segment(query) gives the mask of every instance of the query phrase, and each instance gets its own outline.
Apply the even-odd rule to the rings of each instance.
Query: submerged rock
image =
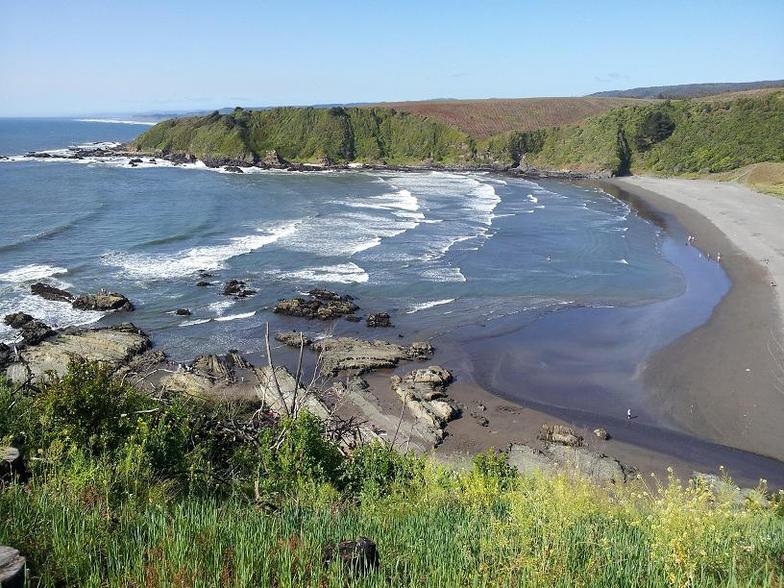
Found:
[[[67,302],[71,303],[75,299],[74,295],[67,291],[44,283],[39,282],[31,285],[30,289],[32,293],[41,297],[47,300],[54,301]]]
[[[391,319],[389,313],[379,313],[371,314],[367,317],[366,321],[367,327],[392,327]]]
[[[233,279],[226,283],[223,289],[223,295],[230,296],[234,296],[239,298],[243,298],[255,294],[257,291],[246,287],[246,283],[241,280]]]
[[[181,316],[189,316],[192,314],[190,310],[186,308],[178,308],[175,312],[176,315]]]
[[[359,307],[353,303],[350,297],[336,299],[312,297],[308,299],[300,297],[281,300],[276,303],[274,308],[274,312],[280,314],[311,319],[330,320],[354,313]]]

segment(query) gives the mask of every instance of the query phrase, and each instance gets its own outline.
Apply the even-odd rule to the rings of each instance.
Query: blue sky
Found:
[[[4,2],[0,19],[0,116],[36,116],[206,109],[225,106],[336,103],[445,97],[464,98],[581,95],[605,89],[709,81],[741,81],[784,78],[784,0],[643,2],[527,1],[409,1],[257,2],[238,0],[227,3],[171,0],[122,2],[107,0],[37,0]]]

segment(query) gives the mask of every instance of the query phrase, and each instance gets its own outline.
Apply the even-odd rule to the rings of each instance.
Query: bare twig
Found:
[[[270,346],[269,327],[269,322],[267,322],[265,328],[265,344],[268,362],[270,369],[272,378],[279,401],[287,417],[292,415],[291,414],[282,393],[277,376],[275,368],[273,364]]]

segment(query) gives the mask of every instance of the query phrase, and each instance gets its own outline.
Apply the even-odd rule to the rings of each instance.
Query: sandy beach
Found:
[[[784,223],[784,201],[732,184],[693,180],[634,177],[611,182],[633,198],[638,198],[662,212],[673,216],[695,238],[694,245],[705,254],[718,259],[733,285],[706,323],[652,356],[642,372],[644,384],[660,414],[696,436],[781,460],[784,456],[784,371],[782,365],[782,315],[784,307],[784,292],[776,285],[784,282],[784,234],[780,228]]]

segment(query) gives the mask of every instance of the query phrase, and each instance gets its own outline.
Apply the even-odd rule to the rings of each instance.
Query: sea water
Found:
[[[599,189],[554,181],[534,181],[484,173],[366,171],[291,172],[262,170],[239,174],[209,169],[199,163],[179,167],[158,159],[132,167],[126,157],[69,161],[19,157],[31,150],[61,150],[88,143],[128,141],[149,127],[141,125],[55,119],[0,119],[0,167],[0,315],[24,310],[55,327],[110,324],[130,319],[175,358],[188,359],[203,352],[258,351],[263,326],[305,328],[322,333],[366,327],[346,323],[309,323],[272,314],[274,302],[318,286],[355,296],[362,312],[390,311],[396,329],[371,336],[429,336],[472,323],[523,313],[538,315],[569,306],[631,306],[676,297],[687,287],[682,272],[662,254],[663,230]],[[30,285],[39,280],[80,294],[106,288],[129,296],[137,310],[123,316],[76,310],[67,304],[47,301],[30,294]],[[222,296],[222,284],[231,279],[243,280],[258,293],[243,300]],[[13,340],[16,333],[2,324],[0,340]],[[176,316],[177,308],[189,308],[191,316]]]

